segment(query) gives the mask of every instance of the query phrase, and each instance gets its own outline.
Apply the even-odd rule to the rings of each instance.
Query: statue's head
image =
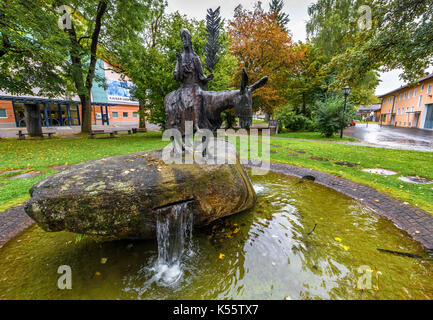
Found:
[[[192,48],[192,38],[190,32],[186,29],[182,29],[180,33],[180,35],[183,45],[184,48]]]
[[[253,91],[258,89],[264,86],[268,80],[268,76],[264,77],[251,86],[248,86],[249,79],[245,69],[242,69],[242,73],[241,86],[240,90],[239,95],[236,100],[235,107],[235,112],[240,121],[240,126],[243,128],[249,128],[252,123],[252,95]]]

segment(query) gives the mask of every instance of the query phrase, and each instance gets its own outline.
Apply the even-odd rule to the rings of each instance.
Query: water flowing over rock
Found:
[[[156,228],[159,214],[165,210],[171,210],[173,205],[184,204],[193,215],[194,227],[206,225],[217,219],[243,211],[253,207],[256,200],[256,195],[246,172],[240,163],[215,165],[203,164],[165,164],[161,159],[163,153],[159,150],[96,160],[72,166],[35,184],[30,191],[32,198],[26,205],[26,212],[32,218],[45,230],[55,232],[64,230],[76,233],[89,235],[108,240],[127,239],[148,239],[157,237]]]
[[[163,285],[173,285],[181,279],[183,274],[183,270],[182,259],[186,257],[190,257],[194,255],[192,234],[193,230],[193,214],[187,203],[176,204],[170,207],[158,210],[157,221],[157,230],[158,258],[155,264],[150,271],[154,273],[153,277],[149,281],[149,283],[157,283]]]

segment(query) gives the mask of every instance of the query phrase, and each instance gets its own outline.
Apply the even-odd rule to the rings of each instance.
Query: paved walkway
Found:
[[[4,246],[4,244],[16,236],[28,227],[32,225],[34,222],[24,211],[24,204],[7,210],[4,212],[0,213],[0,248]]]
[[[381,126],[377,124],[371,124],[359,123],[354,127],[347,128],[344,132],[345,136],[353,137],[359,139],[365,143],[387,148],[406,150],[412,150],[433,152],[433,130],[429,130],[413,128],[402,128],[391,126]]]
[[[350,181],[349,180],[311,169],[293,166],[280,163],[271,163],[271,170],[277,172],[301,178],[307,176],[313,176],[316,183],[326,186],[357,200],[365,206],[375,211],[376,213],[389,219],[401,229],[406,231],[411,237],[422,244],[429,250],[433,251],[433,216],[421,210],[399,201],[381,193],[372,188]],[[26,228],[35,222],[24,213],[24,204],[0,213],[0,248],[8,241],[15,237]]]

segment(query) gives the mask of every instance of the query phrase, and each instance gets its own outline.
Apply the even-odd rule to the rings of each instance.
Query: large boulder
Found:
[[[194,226],[204,226],[215,220],[254,207],[256,196],[248,176],[242,165],[238,161],[234,164],[211,165],[187,164],[165,164],[161,159],[161,150],[96,160],[72,166],[35,184],[30,191],[32,197],[25,209],[28,215],[36,221],[44,230],[53,232],[65,230],[76,233],[100,237],[112,240],[121,239],[147,239],[156,237],[156,226],[157,214],[171,206],[186,203],[194,215]]]

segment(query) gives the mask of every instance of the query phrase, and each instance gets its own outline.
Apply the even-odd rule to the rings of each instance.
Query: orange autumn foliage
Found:
[[[250,79],[250,85],[264,76],[269,76],[269,81],[267,85],[255,92],[253,100],[253,106],[255,110],[259,109],[271,115],[274,109],[279,106],[286,104],[287,100],[285,92],[287,88],[288,80],[288,75],[297,69],[300,61],[304,55],[303,51],[295,50],[295,46],[289,33],[284,31],[276,23],[272,14],[263,11],[257,4],[254,11],[249,11],[238,8],[235,12],[234,19],[228,22],[228,31],[231,44],[231,53],[242,63],[235,78],[236,85],[240,82],[241,68],[245,67]]]

